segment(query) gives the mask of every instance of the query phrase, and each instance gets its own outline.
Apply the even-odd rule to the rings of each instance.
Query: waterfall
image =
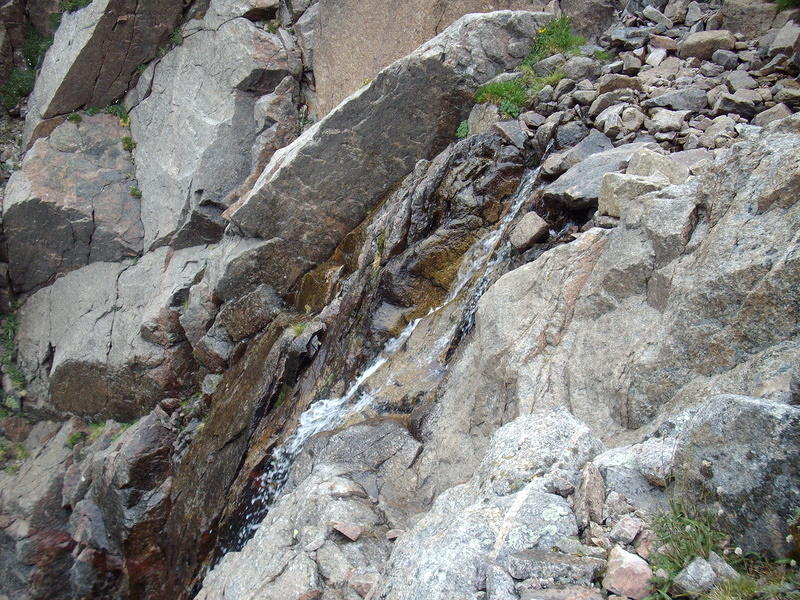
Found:
[[[241,548],[253,535],[286,483],[292,463],[312,436],[333,429],[346,421],[349,416],[360,413],[372,405],[379,390],[370,393],[361,389],[365,383],[402,348],[423,320],[427,319],[461,297],[466,290],[464,317],[434,344],[434,350],[441,346],[439,353],[463,326],[464,321],[472,318],[479,298],[500,275],[500,270],[510,253],[510,242],[506,240],[508,231],[537,185],[540,171],[539,167],[526,173],[513,197],[510,208],[495,228],[476,241],[467,253],[445,301],[425,315],[410,322],[399,335],[387,341],[379,354],[361,371],[342,396],[317,400],[301,415],[295,432],[279,447],[274,450],[267,468],[257,479],[261,492],[250,500],[251,507],[244,519],[245,524],[237,535],[236,548],[226,549],[221,553]],[[468,260],[471,255],[476,260]]]

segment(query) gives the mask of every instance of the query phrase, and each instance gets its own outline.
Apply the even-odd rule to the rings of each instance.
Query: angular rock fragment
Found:
[[[653,573],[647,562],[640,557],[626,551],[619,546],[615,546],[610,552],[606,571],[603,581],[603,587],[610,591],[636,600],[640,600],[648,595],[651,589],[650,583]]]

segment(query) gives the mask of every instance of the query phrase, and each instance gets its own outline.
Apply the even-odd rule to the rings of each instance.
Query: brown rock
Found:
[[[364,530],[362,526],[353,523],[339,522],[332,523],[333,530],[334,529],[352,541],[357,541],[362,535]]]
[[[528,249],[535,243],[547,236],[549,229],[547,222],[534,212],[528,212],[520,221],[516,226],[513,231],[510,239],[512,244],[518,251],[522,252]]]
[[[723,21],[723,27],[733,33],[741,33],[748,39],[755,39],[767,32],[771,27],[777,12],[775,4],[771,2],[764,2],[748,0],[724,0],[721,13]]]
[[[622,89],[627,89],[641,91],[642,89],[642,82],[636,77],[631,77],[626,75],[608,74],[600,78],[598,82],[598,93],[601,94]]]
[[[320,117],[327,114],[346,97],[353,93],[385,67],[443,31],[446,27],[464,14],[506,9],[529,10],[541,10],[548,4],[543,0],[454,0],[442,3],[432,3],[426,0],[386,3],[379,0],[343,0],[335,2],[323,2],[319,4],[319,23],[324,25],[318,29],[313,65]]]
[[[626,551],[619,546],[615,546],[611,551],[608,560],[606,573],[603,579],[603,587],[610,591],[636,600],[640,600],[648,595],[650,591],[650,580],[653,575],[651,568],[644,559]]]
[[[601,523],[603,518],[603,507],[605,499],[605,484],[602,476],[596,466],[590,462],[583,469],[581,482],[576,492],[574,502],[574,511],[579,527],[583,529],[588,526],[590,522]]]
[[[704,60],[710,60],[714,52],[719,49],[732,50],[735,45],[735,38],[731,32],[726,30],[713,30],[694,33],[686,37],[679,45],[679,53],[682,58],[695,57]]]

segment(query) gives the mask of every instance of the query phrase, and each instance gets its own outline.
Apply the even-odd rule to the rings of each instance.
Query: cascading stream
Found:
[[[235,547],[224,549],[220,556],[230,551],[240,549],[253,535],[286,483],[292,463],[312,436],[335,428],[352,415],[360,413],[372,405],[380,388],[371,392],[362,389],[365,383],[402,348],[423,320],[427,319],[461,297],[467,291],[464,315],[434,346],[440,352],[450,341],[466,319],[471,319],[480,297],[500,275],[500,266],[504,264],[510,253],[510,244],[506,239],[508,230],[533,192],[538,182],[540,166],[526,173],[515,194],[510,208],[497,227],[477,241],[464,256],[474,256],[477,260],[464,260],[446,300],[423,316],[410,322],[398,336],[387,341],[382,350],[357,377],[341,397],[316,400],[300,417],[297,428],[284,444],[274,450],[267,469],[256,480],[263,492],[250,499],[251,508],[244,518],[244,524],[237,537]]]

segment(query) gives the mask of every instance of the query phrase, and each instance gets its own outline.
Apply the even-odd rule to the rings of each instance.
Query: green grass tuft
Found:
[[[500,108],[501,112],[509,116],[514,117],[518,116],[522,107],[528,99],[528,93],[522,82],[518,79],[488,83],[478,88],[475,98],[477,103],[482,103],[489,102],[495,104]]]
[[[174,46],[181,46],[184,40],[184,37],[180,28],[177,28],[170,34],[169,39],[170,44]]]
[[[142,198],[142,194],[141,190],[137,187],[136,186],[132,186],[129,191],[130,195],[135,198],[140,199]]]
[[[459,125],[456,132],[456,137],[459,139],[463,139],[467,137],[469,132],[468,120],[462,120]]]
[[[0,103],[4,108],[9,109],[14,108],[20,101],[24,97],[31,93],[33,89],[35,81],[35,74],[33,70],[17,68],[13,70],[5,82],[0,88]]]
[[[79,113],[75,112],[72,112],[67,118],[68,121],[73,123],[77,125],[81,123],[82,121],[82,117]]]
[[[129,136],[122,137],[122,145],[124,150],[131,152],[136,148],[137,144],[133,139],[133,138]]]
[[[59,4],[59,8],[64,12],[74,12],[83,8],[91,4],[93,0],[60,0]]]
[[[525,66],[530,66],[550,56],[560,53],[577,53],[578,49],[586,43],[586,39],[573,33],[569,17],[563,16],[552,21],[546,26],[539,30],[532,49],[523,62]]]
[[[300,336],[304,331],[308,323],[299,322],[291,325],[290,328],[292,332],[295,337]]]

